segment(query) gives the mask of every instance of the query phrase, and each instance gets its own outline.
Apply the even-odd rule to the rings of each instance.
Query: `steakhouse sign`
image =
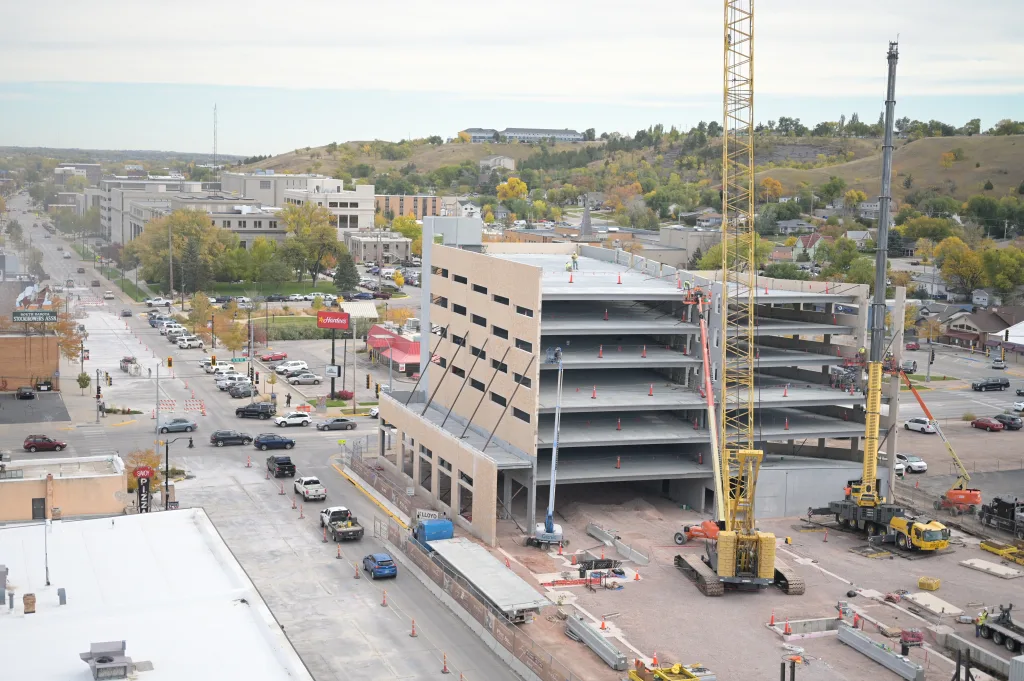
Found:
[[[349,313],[343,312],[335,312],[322,310],[317,312],[317,327],[326,329],[347,330],[350,328],[350,317]]]

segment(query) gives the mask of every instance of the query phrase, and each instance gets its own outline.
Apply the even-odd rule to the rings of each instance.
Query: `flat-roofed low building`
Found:
[[[238,679],[249,681],[312,681],[312,677],[260,594],[202,508],[74,521],[38,522],[0,528],[0,554],[5,569],[0,572],[0,593],[11,590],[15,606],[0,613],[0,639],[11,654],[5,655],[0,677],[14,681],[62,681],[113,678],[147,679],[151,681],[208,681]],[[86,659],[92,651],[98,674],[94,676]]]
[[[378,230],[367,230],[353,231],[343,232],[344,243],[357,263],[369,263],[374,262],[388,264],[410,260],[412,240],[397,232]]]
[[[49,519],[56,517],[74,517],[122,514],[125,510],[127,491],[124,463],[118,455],[65,458],[40,458],[41,454],[16,455],[15,460],[0,462],[0,522],[10,522]],[[61,440],[56,434],[51,439]]]

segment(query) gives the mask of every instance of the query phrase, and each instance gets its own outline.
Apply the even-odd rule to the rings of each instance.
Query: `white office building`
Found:
[[[134,200],[169,200],[171,195],[181,193],[201,193],[207,191],[216,191],[220,189],[220,183],[206,183],[187,181],[179,177],[159,176],[143,178],[117,177],[104,179],[100,181],[98,194],[89,193],[87,202],[90,206],[95,205],[97,196],[103,230],[107,239],[114,243],[124,244],[136,237],[142,230],[136,231],[132,228],[130,202]]]
[[[323,178],[306,189],[284,189],[283,205],[301,205],[312,203],[326,208],[334,217],[334,223],[339,231],[338,240],[344,240],[343,231],[361,229],[367,230],[372,229],[375,211],[374,185],[356,185],[353,190],[344,190],[344,181],[330,178]]]
[[[254,199],[264,206],[281,206],[285,205],[284,194],[285,190],[294,190],[303,191],[309,189],[320,191],[322,187],[340,182],[320,174],[276,174],[272,171],[259,171],[250,173],[226,172],[221,174],[222,191],[233,195]]]

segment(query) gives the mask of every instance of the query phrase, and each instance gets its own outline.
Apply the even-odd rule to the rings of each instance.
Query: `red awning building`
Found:
[[[396,333],[380,325],[373,325],[369,331],[366,342],[373,360],[379,364],[389,364],[393,362],[395,371],[411,375],[419,371],[420,357],[420,343],[411,339]]]

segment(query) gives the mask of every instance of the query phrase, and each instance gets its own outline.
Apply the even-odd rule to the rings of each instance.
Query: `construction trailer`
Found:
[[[984,625],[982,625],[980,633],[983,638],[990,639],[997,645],[1002,645],[1011,653],[1018,653],[1024,645],[1024,624],[1016,622],[1012,614],[1013,605],[1009,604],[1006,608],[999,604],[999,614],[990,614]]]

